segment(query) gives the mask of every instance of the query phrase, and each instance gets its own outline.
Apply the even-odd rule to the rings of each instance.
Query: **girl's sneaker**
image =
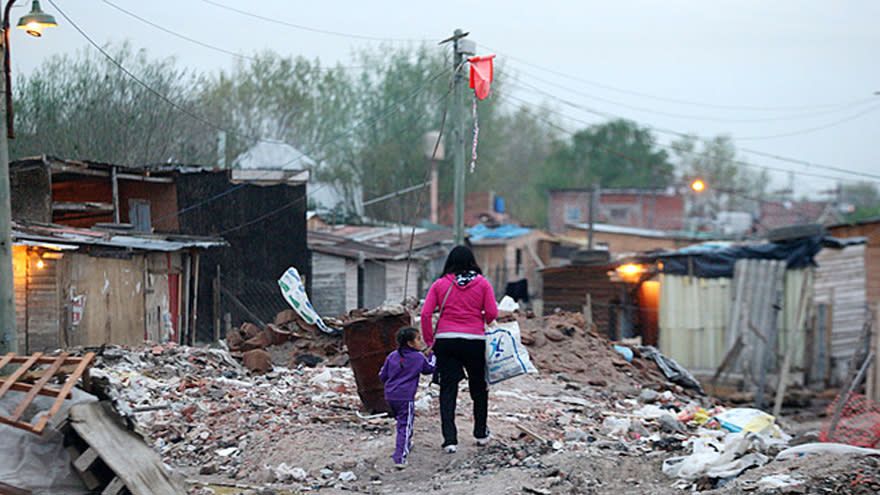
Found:
[[[443,447],[443,448],[446,453],[455,453],[457,450],[457,445],[453,444],[451,444]]]
[[[491,433],[487,432],[486,436],[482,438],[476,438],[476,445],[480,446],[484,446],[488,444],[491,437]]]
[[[403,462],[394,464],[395,466],[398,470],[402,470],[406,468],[407,466],[407,462],[405,461]]]

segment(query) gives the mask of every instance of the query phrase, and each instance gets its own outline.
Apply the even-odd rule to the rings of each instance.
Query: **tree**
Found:
[[[546,223],[546,196],[537,186],[543,165],[548,158],[559,134],[550,124],[550,110],[542,107],[532,109],[524,106],[508,111],[497,109],[492,115],[481,110],[480,123],[479,155],[474,175],[468,175],[467,191],[480,190],[492,190],[504,198],[507,210],[513,217],[530,225],[542,225]]]
[[[746,166],[742,160],[737,159],[735,146],[729,136],[718,136],[712,139],[700,140],[693,136],[687,136],[673,143],[672,147],[678,159],[683,181],[688,184],[695,179],[700,179],[706,183],[706,189],[702,191],[696,204],[701,206],[700,216],[708,218],[721,211],[744,211],[758,215],[760,201],[764,198],[769,177],[766,171],[756,172]]]
[[[839,205],[845,212],[844,220],[848,222],[855,222],[880,217],[880,195],[874,183],[861,181],[853,183],[841,184],[840,189]]]
[[[97,51],[89,49],[74,55],[55,55],[29,77],[19,77],[16,86],[16,139],[11,141],[11,156],[16,157],[50,154],[65,158],[93,160],[132,166],[171,161],[199,161],[205,155],[188,141],[184,129],[193,124],[192,118],[180,110],[191,111],[196,80],[189,71],[177,68],[173,59],[151,60],[143,50],[135,51],[126,43],[116,47],[106,48],[111,57],[136,76],[143,84],[138,83]],[[155,93],[175,103],[176,108]]]
[[[380,49],[374,52],[360,52],[357,56],[358,65],[365,67],[354,80],[354,105],[350,110],[354,118],[351,146],[341,147],[334,161],[328,163],[325,175],[352,181],[361,186],[365,200],[389,194],[425,181],[427,160],[422,145],[424,133],[440,129],[449,87],[448,64],[443,53],[423,45],[414,49]],[[412,221],[425,216],[427,200],[425,194],[420,190],[404,197],[380,202],[369,207],[367,213],[370,217],[393,221]]]
[[[294,146],[319,163],[334,158],[336,152],[346,141],[340,135],[351,123],[353,118],[354,96],[351,80],[342,67],[323,68],[318,60],[311,61],[301,57],[287,57],[267,50],[244,62],[240,61],[233,70],[202,78],[200,86],[199,105],[201,114],[227,132],[227,160],[231,160],[261,140],[278,141]],[[202,134],[195,140],[214,142],[218,131],[216,128],[201,128]]]
[[[564,187],[573,188],[586,188],[597,182],[604,188],[662,188],[670,184],[674,176],[674,169],[665,150],[658,149],[655,138],[648,129],[639,127],[635,122],[619,119],[607,123],[593,126],[575,133],[570,142],[557,142],[545,166],[542,181],[546,188]]]

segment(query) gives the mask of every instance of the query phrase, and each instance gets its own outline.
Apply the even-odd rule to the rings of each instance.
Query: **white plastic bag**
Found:
[[[492,384],[527,373],[537,373],[537,370],[531,362],[527,351],[520,341],[520,331],[518,322],[514,321],[500,324],[496,321],[487,327],[486,334],[486,351],[487,381]]]
[[[328,327],[311,305],[300,275],[294,267],[289,267],[278,281],[283,297],[307,324],[315,325],[324,332],[332,334],[341,330]]]

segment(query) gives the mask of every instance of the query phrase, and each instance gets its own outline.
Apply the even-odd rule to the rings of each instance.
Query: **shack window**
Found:
[[[579,206],[566,206],[565,211],[565,218],[566,222],[576,222],[581,220],[581,215]]]

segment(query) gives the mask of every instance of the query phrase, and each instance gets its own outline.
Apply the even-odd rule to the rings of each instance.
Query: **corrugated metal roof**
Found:
[[[407,258],[407,251],[394,250],[361,242],[345,237],[318,231],[308,231],[308,246],[310,250],[351,259],[364,260],[402,260]],[[422,257],[413,256],[414,260]]]
[[[13,241],[20,244],[31,243],[46,243],[57,244],[61,246],[99,246],[113,248],[153,251],[171,252],[189,248],[197,248],[201,249],[229,245],[224,239],[215,237],[191,236],[168,234],[153,234],[128,232],[122,233],[100,230],[75,228],[58,225],[19,224],[14,222],[12,233]]]

